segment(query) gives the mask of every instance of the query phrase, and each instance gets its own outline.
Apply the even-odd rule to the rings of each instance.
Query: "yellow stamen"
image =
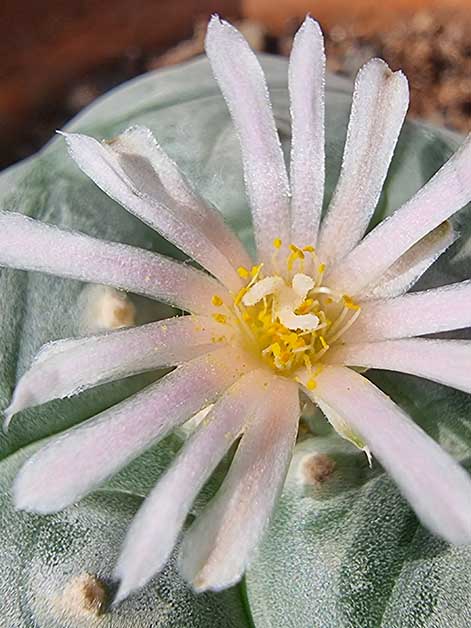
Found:
[[[314,379],[310,378],[306,383],[306,387],[310,390],[312,391],[313,390],[317,387],[317,384]]]
[[[220,296],[214,294],[211,300],[211,301],[214,306],[218,307],[223,305],[223,301]]]
[[[263,270],[263,263],[250,268],[240,267],[237,272],[244,280],[244,285],[233,297],[233,305],[228,309],[235,317],[224,314],[213,314],[213,319],[220,323],[227,323],[238,330],[247,349],[257,354],[271,369],[286,377],[301,381],[312,391],[316,386],[316,377],[322,367],[321,360],[332,345],[355,321],[360,312],[360,306],[348,295],[340,293],[324,283],[325,265],[318,257],[313,246],[300,247],[290,243],[288,253],[281,262],[282,239],[276,238],[272,241],[273,249],[269,276]],[[228,306],[216,293],[212,298],[212,304],[217,307]]]
[[[360,305],[359,305],[352,300],[352,298],[347,295],[343,295],[343,301],[345,305],[348,309],[356,311],[360,309]]]
[[[243,297],[247,292],[247,289],[246,287],[242,287],[234,299],[234,303],[237,307],[241,302]]]
[[[219,323],[224,324],[227,322],[227,318],[224,314],[218,313],[214,314],[213,313],[212,317],[215,321]]]
[[[321,334],[319,337],[319,340],[321,344],[324,349],[328,349],[329,347],[329,346],[325,339]]]
[[[256,266],[253,266],[251,270],[251,274],[252,278],[256,278],[260,272],[263,265],[264,264],[260,264]]]

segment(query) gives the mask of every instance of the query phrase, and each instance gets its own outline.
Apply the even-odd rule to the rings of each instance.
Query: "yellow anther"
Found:
[[[308,245],[304,247],[303,248],[302,250],[305,252],[309,252],[311,253],[315,252],[315,247],[311,245]]]
[[[328,304],[332,304],[333,303],[333,299],[331,297],[327,297],[326,299],[326,303]]]
[[[243,320],[246,322],[251,321],[252,319],[252,318],[248,311],[244,311],[242,315]]]
[[[254,278],[259,274],[263,264],[260,264],[256,266],[253,266],[250,273],[253,279]]]
[[[288,345],[294,348],[295,347],[299,344],[298,343],[299,338],[297,334],[293,332],[288,335],[285,341]]]
[[[307,390],[314,390],[317,386],[317,385],[314,379],[310,378],[306,383],[306,387],[309,389]]]
[[[280,343],[273,343],[269,348],[272,354],[276,357],[280,357],[281,353],[281,348],[279,344]]]
[[[356,311],[360,309],[360,305],[359,305],[352,300],[352,298],[347,295],[343,295],[343,300],[344,304],[348,309]]]
[[[223,305],[223,301],[220,296],[216,295],[213,295],[211,301],[214,306],[218,307]]]
[[[279,249],[280,249],[282,245],[282,240],[280,238],[276,238],[273,240],[273,244],[274,248]]]
[[[214,314],[213,313],[212,317],[215,321],[219,323],[224,324],[227,322],[227,318],[224,314],[218,313]]]
[[[241,266],[237,269],[237,272],[241,278],[247,279],[248,278],[250,273],[249,272],[245,267]]]
[[[323,273],[325,272],[326,268],[326,264],[324,263],[320,263],[318,267],[318,273],[322,274]]]
[[[294,254],[297,258],[301,259],[304,259],[304,255],[303,250],[300,249],[300,248],[293,244],[289,244],[291,245],[289,247],[293,255]]]

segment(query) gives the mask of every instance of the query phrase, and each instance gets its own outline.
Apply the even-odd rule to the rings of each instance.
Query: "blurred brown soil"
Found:
[[[86,5],[93,5],[93,0],[87,0],[72,22],[67,21],[64,31],[52,28],[49,38],[44,32],[35,46],[37,54],[51,54],[50,65],[55,71],[49,80],[44,73],[43,57],[32,58],[27,41],[20,38],[0,70],[0,126],[4,140],[0,149],[0,168],[34,152],[50,138],[55,130],[98,96],[118,84],[146,71],[183,62],[203,52],[204,35],[208,17],[215,5],[225,16],[234,20],[256,50],[288,55],[293,35],[304,17],[306,1],[294,0],[287,6],[284,0],[270,13],[264,0],[246,1],[243,10],[251,18],[240,20],[240,3],[235,0],[220,3],[192,1],[181,4],[187,9],[179,13],[169,0],[159,1],[159,14],[163,19],[157,23],[148,15],[149,28],[142,31],[142,14],[139,27],[131,21],[123,31],[116,33],[129,7],[128,0],[115,0],[113,17],[106,10],[97,19],[109,29],[96,44],[96,29],[90,21],[91,14]],[[316,13],[325,31],[329,70],[352,77],[363,63],[373,56],[382,56],[395,70],[400,68],[407,74],[411,87],[411,114],[462,132],[471,132],[471,13],[467,0],[447,0],[447,10],[426,8],[433,0],[395,0],[394,6],[404,4],[404,11],[365,11],[371,0],[358,0],[348,13],[346,0],[337,0],[331,3],[316,3]],[[40,23],[39,0],[34,0],[39,9],[33,16]]]

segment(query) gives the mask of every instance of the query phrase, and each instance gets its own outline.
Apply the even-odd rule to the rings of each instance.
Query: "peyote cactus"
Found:
[[[386,434],[374,438],[362,425],[361,412],[347,425],[334,406],[334,391],[365,380],[353,370],[335,365],[392,368],[375,354],[349,355],[349,343],[335,346],[320,369],[320,355],[327,352],[329,303],[312,304],[315,289],[339,305],[337,331],[330,335],[332,347],[341,334],[354,345],[363,337],[354,324],[364,301],[378,296],[376,283],[362,296],[359,274],[355,277],[358,300],[344,293],[345,268],[333,272],[341,293],[323,285],[324,267],[309,242],[300,242],[306,227],[301,219],[292,228],[298,243],[287,246],[274,193],[273,223],[263,226],[259,207],[255,207],[256,242],[265,267],[238,266],[239,278],[196,246],[194,257],[229,288],[250,332],[251,316],[264,323],[267,298],[273,318],[263,330],[263,375],[258,362],[244,375],[246,357],[239,357],[236,340],[225,331],[224,291],[215,291],[210,301],[213,330],[198,344],[211,350],[211,370],[221,367],[227,387],[235,376],[224,371],[228,355],[244,392],[227,403],[240,403],[248,413],[255,385],[270,391],[281,420],[292,410],[293,420],[280,438],[295,442],[298,412],[290,386],[303,390],[303,419],[285,485],[271,524],[256,551],[263,520],[252,540],[238,548],[242,568],[250,561],[245,579],[236,584],[244,569],[196,572],[183,563],[183,574],[197,591],[226,589],[217,593],[194,593],[177,570],[175,552],[163,569],[156,557],[162,535],[146,544],[142,513],[135,519],[117,571],[112,572],[129,522],[162,473],[172,462],[191,429],[180,429],[153,446],[78,503],[46,517],[15,511],[8,491],[21,463],[54,435],[112,406],[161,376],[144,345],[141,358],[149,366],[131,367],[94,380],[102,385],[60,402],[51,398],[77,393],[87,386],[46,377],[41,389],[41,367],[72,344],[57,344],[45,349],[21,383],[6,413],[8,418],[21,409],[1,443],[2,519],[4,534],[0,580],[6,626],[106,626],[106,610],[115,626],[316,626],[323,627],[461,626],[471,611],[468,546],[449,546],[422,527],[396,487],[369,454],[378,455],[428,526],[452,542],[467,543],[470,531],[466,474],[434,445],[436,459],[395,468],[387,454]],[[205,59],[177,69],[146,76],[101,99],[69,125],[67,138],[73,156],[88,175],[86,151],[104,150],[76,132],[96,137],[118,137],[109,147],[118,157],[148,138],[147,126],[203,196],[219,208],[251,253],[255,251],[237,137]],[[44,342],[167,318],[172,311],[150,300],[49,276],[2,270],[1,400],[6,409],[15,386]],[[181,252],[129,214],[87,180],[65,154],[64,140],[58,137],[36,158],[6,172],[0,180],[2,208],[18,210],[48,223],[182,258]],[[466,465],[470,438],[466,424],[468,396],[463,392],[406,375],[373,371],[367,376],[448,451]],[[405,124],[370,229],[411,197],[437,170],[456,147],[458,140],[414,123]],[[49,454],[37,454],[23,469],[15,486],[16,506],[41,513],[54,512],[83,495],[82,487],[47,494],[48,468],[54,470],[51,487],[79,467],[85,480],[92,465],[85,450],[71,448],[66,463],[42,464]],[[419,290],[469,279],[469,212],[463,209],[453,222],[436,225],[426,265],[447,250],[413,288]],[[350,87],[339,80],[328,76],[326,100],[326,182],[313,201],[327,208],[337,181],[351,102]],[[284,151],[289,150],[290,126],[286,62],[262,56]],[[347,230],[330,218],[320,236],[320,256],[333,264],[357,244],[348,240],[358,211],[352,206]],[[225,82],[224,56],[218,65],[218,36],[221,55],[235,33],[215,20],[208,49],[215,73],[231,106],[238,97]],[[380,134],[386,163],[396,141],[390,127],[402,123],[408,91],[401,77],[396,90],[391,89],[392,115]],[[3,214],[4,263],[29,257],[20,244],[11,247],[13,230],[22,224],[26,235],[35,223]],[[194,502],[187,526],[217,491],[235,454],[232,448]],[[192,345],[189,316],[176,327],[187,352],[175,362],[193,359],[195,375],[209,367]],[[191,310],[200,308],[199,275],[182,265],[188,279],[187,300],[171,302]],[[265,492],[271,505],[285,475],[281,468],[261,488],[251,506],[252,521]],[[444,511],[438,512],[426,494],[420,494],[421,472],[442,491]],[[298,40],[298,48],[320,45],[319,33],[308,18]],[[76,371],[85,377],[96,368],[92,346],[89,353],[77,353]],[[466,382],[434,365],[434,379],[467,390]],[[374,86],[383,65],[374,62],[360,79]],[[260,200],[243,154],[252,206]],[[77,444],[78,431],[43,450],[55,452],[65,443]],[[108,610],[116,589],[110,578],[115,572],[122,581],[116,599],[122,603]],[[273,464],[280,466],[289,444],[275,450]],[[330,427],[308,399],[317,402],[336,431]],[[285,255],[289,281],[276,266]],[[315,275],[304,266],[305,253],[316,265]],[[112,383],[102,383],[144,370],[149,372]],[[463,485],[463,502],[454,498],[457,485]],[[199,416],[202,433],[212,415]],[[388,276],[387,290],[394,290],[396,276]],[[224,398],[214,406],[224,419]],[[338,187],[329,214],[341,201]],[[470,192],[457,186],[458,202]],[[389,359],[395,349],[391,342],[383,350]],[[464,173],[462,151],[454,162]],[[436,473],[434,465],[443,464],[446,476]],[[237,427],[224,452],[243,429]],[[208,332],[195,317],[198,333]],[[231,503],[233,519],[237,517],[237,503]],[[103,188],[100,175],[89,175]],[[301,340],[309,333],[310,349]],[[407,472],[415,488],[408,490]],[[37,259],[48,260],[47,249]]]

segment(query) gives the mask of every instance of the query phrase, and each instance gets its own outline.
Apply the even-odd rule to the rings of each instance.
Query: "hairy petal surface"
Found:
[[[442,448],[412,421],[398,406],[367,379],[348,368],[331,366],[324,369],[317,379],[318,387],[307,393],[315,400],[319,398],[345,419],[361,437],[395,481],[423,523],[436,534],[455,544],[466,544],[471,542],[471,480],[467,472],[447,454]]]
[[[355,247],[363,236],[379,199],[409,103],[409,91],[407,79],[402,72],[392,72],[382,59],[372,59],[361,68],[356,79],[340,177],[321,229],[319,244],[319,255],[325,263],[331,264],[341,259]]]
[[[206,39],[206,52],[214,74],[226,101],[240,139],[246,186],[251,206],[256,241],[259,259],[269,266],[273,249],[272,243],[275,238],[279,237],[288,243],[290,230],[289,185],[284,159],[270,103],[268,90],[262,69],[255,55],[244,38],[234,27],[214,15],[209,24]]]
[[[121,581],[115,602],[122,600],[133,590],[144,585],[154,574],[161,570],[170,555],[193,501],[219,462],[242,431],[245,423],[253,418],[254,411],[262,401],[269,403],[267,396],[267,384],[274,377],[265,370],[256,370],[244,376],[223,395],[187,442],[171,466],[145,501],[135,518],[128,532],[121,555],[115,570],[115,577]]]
[[[190,256],[232,290],[240,289],[240,280],[234,268],[249,263],[248,256],[234,234],[229,229],[218,212],[209,208],[194,194],[175,164],[162,150],[149,130],[142,127],[133,127],[110,141],[102,143],[91,137],[79,134],[64,134],[70,154],[82,170],[107,194]],[[232,254],[233,264],[222,251],[224,246]]]
[[[42,404],[53,399],[68,397],[95,386],[149,370],[178,364],[214,350],[221,346],[221,342],[213,342],[214,337],[220,339],[220,326],[208,317],[184,316],[151,323],[138,327],[82,338],[72,338],[48,343],[42,347],[29,370],[25,373],[16,386],[12,400],[5,412],[6,427],[14,414],[26,408]]]
[[[440,225],[414,245],[402,256],[381,276],[380,280],[362,290],[357,297],[360,301],[366,300],[396,297],[406,293],[420,278],[424,273],[457,239],[458,235],[453,229],[450,223],[446,221]]]
[[[414,244],[464,206],[471,200],[471,134],[458,150],[414,197],[370,232],[361,243],[336,265],[328,276],[328,281],[340,291],[356,295],[366,286],[382,275],[390,266]]]
[[[326,64],[323,35],[318,23],[308,16],[294,38],[289,64],[289,87],[292,128],[290,176],[292,190],[291,209],[291,240],[301,247],[316,244],[324,194],[325,164],[325,133],[324,129],[325,109],[325,68]]]
[[[439,288],[406,294],[395,298],[361,303],[361,314],[356,322],[345,334],[342,338],[345,343],[358,342],[369,342],[388,339],[403,338],[465,328],[471,326],[471,280],[447,285]]]
[[[267,402],[260,407],[253,421],[248,425],[239,445],[230,469],[220,489],[201,516],[195,521],[186,535],[182,549],[181,569],[184,576],[197,591],[212,590],[221,590],[234,584],[240,580],[267,525],[270,516],[282,487],[295,443],[300,411],[297,384],[278,377],[267,392]]]
[[[441,340],[417,338],[377,342],[350,344],[333,347],[326,357],[328,362],[335,365],[343,365],[382,369],[397,371],[419,376],[466,392],[471,394],[471,341],[459,340]]]
[[[226,388],[235,382],[250,367],[243,354],[225,348],[200,357],[179,367],[171,373],[142,391],[60,436],[29,459],[22,468],[14,484],[14,500],[17,508],[44,514],[58,511],[76,501],[95,488],[170,431],[209,404]]]
[[[0,211],[0,265],[23,270],[43,272],[81,281],[108,285],[147,296],[195,313],[212,313],[211,296],[216,293],[231,304],[231,298],[220,283],[194,268],[149,251],[120,243],[103,241],[78,232],[63,230],[16,213]]]

